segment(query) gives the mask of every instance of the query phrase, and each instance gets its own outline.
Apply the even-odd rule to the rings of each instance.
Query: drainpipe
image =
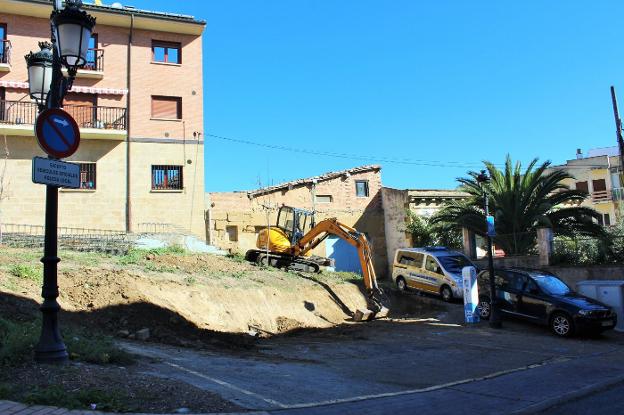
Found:
[[[126,232],[129,233],[132,231],[131,210],[131,149],[130,141],[131,131],[131,80],[131,62],[133,38],[134,14],[130,14],[131,19],[127,51],[127,94],[126,99],[127,103],[126,114],[126,127],[127,131],[126,148],[126,225]]]

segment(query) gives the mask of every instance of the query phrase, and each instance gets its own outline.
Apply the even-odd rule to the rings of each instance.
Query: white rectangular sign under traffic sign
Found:
[[[35,183],[67,188],[80,188],[80,166],[77,164],[51,159],[39,157],[33,157],[32,180]]]

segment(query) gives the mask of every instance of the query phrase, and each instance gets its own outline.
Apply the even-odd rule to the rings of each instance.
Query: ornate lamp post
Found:
[[[488,249],[488,264],[489,272],[490,294],[490,314],[489,325],[493,328],[501,328],[502,325],[498,311],[498,306],[496,296],[495,276],[494,273],[492,238],[489,229],[488,221],[489,211],[488,195],[484,187],[490,180],[485,170],[482,170],[480,174],[476,178],[483,191],[485,216],[486,216],[486,230]]]
[[[30,95],[39,106],[39,113],[46,109],[59,108],[65,95],[74,81],[77,69],[85,65],[89,39],[96,19],[79,9],[82,4],[81,0],[67,0],[64,10],[60,6],[61,1],[56,0],[54,4],[54,9],[51,15],[51,31],[52,43],[40,42],[40,52],[25,55],[28,69]],[[57,265],[60,260],[57,255],[58,191],[58,186],[46,185],[46,207],[44,256],[41,260],[44,265],[44,278],[42,291],[43,303],[40,308],[42,313],[42,329],[40,339],[35,349],[35,360],[42,363],[62,363],[68,361],[68,353],[61,337],[58,325],[58,312],[60,308],[57,300],[59,294],[57,282]],[[67,69],[68,78],[63,77],[62,66]]]

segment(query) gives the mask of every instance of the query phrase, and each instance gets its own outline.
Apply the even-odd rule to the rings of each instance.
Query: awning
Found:
[[[92,94],[111,95],[126,95],[128,91],[127,89],[101,88],[95,87],[79,86],[73,85],[69,92],[86,93]],[[11,81],[5,80],[0,80],[0,87],[24,89],[30,88],[28,82]]]

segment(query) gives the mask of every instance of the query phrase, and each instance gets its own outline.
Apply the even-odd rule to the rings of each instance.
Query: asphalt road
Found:
[[[152,358],[146,369],[159,376],[175,378],[216,393],[247,409],[288,414],[358,414],[459,413],[506,413],[525,410],[540,411],[541,405],[558,403],[557,399],[573,391],[614,381],[624,374],[624,336],[613,332],[599,338],[558,339],[546,329],[517,322],[506,322],[502,330],[492,330],[485,324],[467,327],[442,319],[380,321],[343,326],[328,330],[308,331],[261,341],[255,350],[247,351],[214,350],[198,352],[192,350],[138,343],[123,343],[130,351]]]
[[[610,386],[603,390],[597,391],[581,398],[572,400],[570,402],[558,405],[547,410],[541,413],[551,415],[584,415],[607,414],[624,414],[624,399],[621,398],[624,396],[624,382]]]

